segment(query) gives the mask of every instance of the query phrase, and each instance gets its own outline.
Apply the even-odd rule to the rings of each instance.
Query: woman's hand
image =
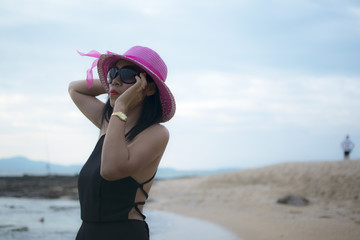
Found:
[[[114,108],[114,112],[118,111],[122,111],[126,113],[130,112],[133,109],[143,102],[144,98],[145,98],[146,94],[145,90],[147,85],[146,74],[146,73],[142,72],[144,73],[140,73],[140,76],[135,76],[136,80],[137,80],[135,84],[134,84],[118,97],[115,102]]]

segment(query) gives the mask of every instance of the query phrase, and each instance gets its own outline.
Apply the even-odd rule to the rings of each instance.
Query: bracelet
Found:
[[[125,122],[127,121],[127,117],[126,114],[125,114],[122,112],[115,112],[111,114],[113,115],[111,116],[115,116],[119,117],[119,119]]]

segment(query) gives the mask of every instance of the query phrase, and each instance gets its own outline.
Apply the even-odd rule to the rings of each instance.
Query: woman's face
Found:
[[[128,84],[121,81],[119,75],[117,75],[112,81],[109,85],[110,90],[109,91],[110,106],[114,107],[115,102],[117,98],[129,88],[134,84]],[[136,65],[130,62],[124,60],[120,60],[116,63],[115,67],[119,69],[124,67],[127,66],[136,67],[134,68],[139,69]]]

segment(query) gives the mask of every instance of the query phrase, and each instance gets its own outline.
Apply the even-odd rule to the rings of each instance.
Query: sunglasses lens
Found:
[[[107,82],[110,84],[112,84],[113,80],[118,76],[119,73],[120,77],[120,80],[124,83],[128,84],[132,84],[136,82],[136,80],[135,76],[139,74],[139,71],[131,67],[125,67],[118,69],[115,66],[108,71],[107,78]]]
[[[107,77],[107,81],[110,85],[115,77],[116,79],[117,73],[117,69],[115,68],[111,68],[108,72]]]
[[[121,81],[128,84],[132,84],[136,82],[136,78],[134,77],[139,73],[134,69],[125,67],[120,69],[120,77]]]

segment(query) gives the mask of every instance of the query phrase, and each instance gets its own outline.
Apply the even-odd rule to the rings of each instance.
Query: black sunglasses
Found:
[[[120,68],[121,69],[114,67],[110,68],[107,74],[107,82],[110,84],[112,84],[113,80],[118,76],[120,77],[121,82],[128,84],[134,84],[136,81],[135,75],[136,76],[140,74],[140,71],[137,69],[133,67],[129,66],[127,66]]]

